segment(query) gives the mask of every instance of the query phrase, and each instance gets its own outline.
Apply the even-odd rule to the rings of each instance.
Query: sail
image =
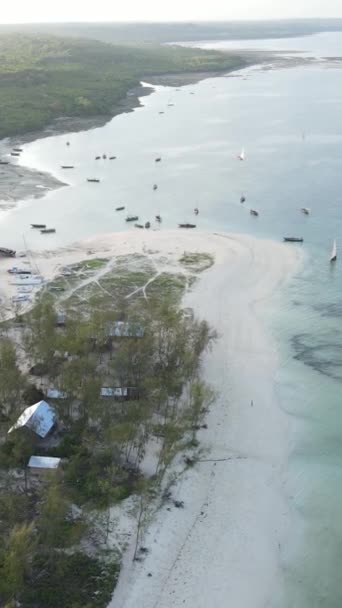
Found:
[[[242,149],[240,154],[239,154],[238,158],[243,161],[244,159],[245,161],[245,153],[244,149]]]
[[[331,255],[330,260],[331,262],[335,261],[337,257],[337,253],[336,240],[334,240]]]

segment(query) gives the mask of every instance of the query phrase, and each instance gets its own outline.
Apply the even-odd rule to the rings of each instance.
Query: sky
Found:
[[[77,21],[167,21],[257,19],[303,17],[342,17],[342,0],[212,0],[208,1],[200,0],[106,0],[59,0],[50,2],[46,0],[18,0],[10,2],[6,0],[1,0],[0,23],[15,23]]]

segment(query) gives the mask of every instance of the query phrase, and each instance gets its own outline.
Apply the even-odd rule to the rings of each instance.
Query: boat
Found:
[[[142,229],[145,227],[141,224],[135,223],[135,227],[138,228]]]
[[[171,107],[175,105],[174,103],[168,103],[168,106]]]
[[[198,208],[195,208],[194,211],[195,215],[198,215],[199,213],[199,212]]]
[[[154,191],[158,189],[158,185],[156,183],[155,185],[154,183],[153,188]]]
[[[196,225],[195,224],[187,223],[182,223],[178,224],[179,228],[185,228],[189,229],[192,228],[196,228]]]
[[[301,208],[301,212],[306,215],[309,215],[310,213],[310,209],[308,208]]]
[[[283,237],[284,242],[300,242],[302,243],[304,239],[301,237]]]
[[[243,148],[241,152],[238,156],[238,159],[242,161],[246,160],[245,159],[245,152]]]
[[[9,269],[6,271],[10,274],[26,275],[30,275],[32,274],[31,270],[23,269],[17,267],[13,267]]]
[[[159,114],[164,114],[164,111],[159,111]]]
[[[157,157],[155,160],[155,162],[160,162],[161,161],[161,157]]]
[[[101,158],[101,156],[97,156],[96,155],[95,160],[100,160]]]
[[[116,208],[116,211],[120,211],[125,209],[125,207],[124,206],[120,206]]]
[[[17,303],[21,302],[30,301],[30,296],[26,294],[20,294],[12,297],[12,301],[13,303]]]
[[[70,146],[70,142],[68,140],[66,143],[67,146]]]
[[[107,159],[107,155],[105,154],[103,154],[102,157],[103,159]]]
[[[244,203],[246,200],[245,196],[243,194],[240,198],[240,203]]]
[[[64,169],[72,169],[75,167],[71,165],[62,165],[61,168]]]
[[[162,219],[160,215],[156,215],[155,218],[156,221],[160,223],[162,222]]]
[[[18,157],[20,156],[20,153],[16,152],[11,152],[11,156]]]
[[[13,148],[13,151],[16,152],[20,153],[24,151],[23,150],[22,148]]]
[[[0,257],[15,257],[17,251],[9,249],[4,247],[0,247]]]
[[[127,216],[125,221],[128,222],[136,221],[139,220],[139,216]]]
[[[251,209],[250,212],[251,215],[255,216],[259,216],[259,212],[255,210]]]
[[[116,156],[111,156],[110,155],[109,160],[113,160],[116,159]]]
[[[100,179],[93,178],[89,178],[88,177],[87,182],[94,183],[99,183],[100,181]]]
[[[9,163],[9,161],[6,161],[0,160],[0,165],[8,165]]]
[[[38,229],[42,229],[46,228],[46,224],[31,224],[31,228]]]
[[[40,231],[42,235],[43,234],[47,234],[54,233],[56,232],[56,229],[54,228],[45,228]]]
[[[333,243],[332,251],[331,253],[330,262],[335,262],[337,258],[337,253],[336,240],[334,240]]]
[[[151,225],[149,221],[148,220],[145,224],[145,228],[148,229],[149,229]]]

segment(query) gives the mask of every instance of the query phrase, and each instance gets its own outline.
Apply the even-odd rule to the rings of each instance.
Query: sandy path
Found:
[[[242,237],[234,238],[221,235],[208,235],[202,250],[215,252],[216,265],[204,274],[192,293],[187,295],[185,304],[193,307],[198,315],[205,318],[219,330],[220,338],[204,364],[204,377],[217,389],[219,396],[208,417],[208,430],[202,431],[200,439],[210,458],[220,459],[231,456],[243,456],[243,458],[217,462],[201,462],[187,472],[178,484],[175,493],[185,504],[184,510],[160,510],[146,535],[145,544],[150,550],[143,563],[132,563],[129,550],[110,608],[169,608],[173,607],[204,608],[231,606],[235,608],[274,608],[282,603],[283,586],[281,566],[281,555],[290,523],[290,515],[282,490],[287,461],[289,437],[288,420],[278,406],[274,390],[274,380],[277,369],[277,354],[259,316],[269,304],[272,294],[281,287],[296,266],[297,252],[280,244]]]

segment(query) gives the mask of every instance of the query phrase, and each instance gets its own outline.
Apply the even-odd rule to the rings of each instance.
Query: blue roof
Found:
[[[42,400],[33,405],[26,408],[20,416],[15,424],[9,429],[8,433],[23,427],[28,428],[42,438],[46,437],[49,432],[52,428],[55,422],[55,410],[46,402]]]

